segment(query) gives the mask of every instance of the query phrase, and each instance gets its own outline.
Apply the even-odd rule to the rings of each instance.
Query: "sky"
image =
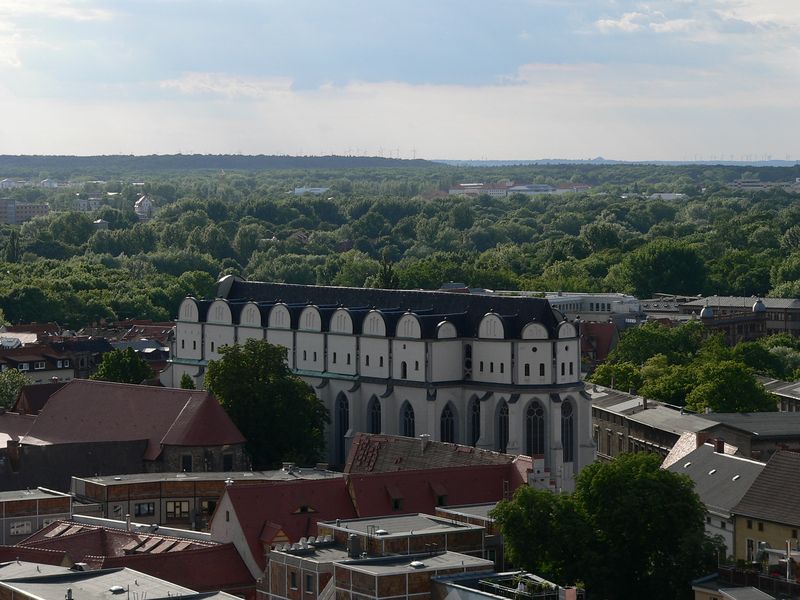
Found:
[[[0,0],[0,154],[149,154],[198,153],[320,155],[335,154],[437,159],[526,159],[715,160],[800,159],[800,1],[792,0],[401,0]]]

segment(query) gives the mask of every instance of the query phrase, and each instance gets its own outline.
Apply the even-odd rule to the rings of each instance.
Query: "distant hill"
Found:
[[[652,160],[630,161],[607,159],[600,157],[592,159],[549,159],[467,160],[436,159],[431,162],[452,166],[467,167],[535,166],[546,165],[643,165],[666,166],[687,166],[700,165],[746,167],[793,167],[800,164],[797,160],[765,160],[743,161],[716,160],[678,161]]]
[[[65,177],[82,174],[98,177],[113,177],[123,173],[142,173],[217,170],[244,171],[302,169],[410,168],[436,166],[436,163],[423,160],[411,160],[375,157],[333,156],[240,155],[179,155],[128,155],[78,156],[36,155],[0,155],[0,177],[15,176],[36,176],[42,174]]]

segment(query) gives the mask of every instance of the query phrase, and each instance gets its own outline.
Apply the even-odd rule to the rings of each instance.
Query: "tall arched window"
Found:
[[[444,408],[441,414],[440,421],[440,441],[447,442],[455,443],[456,439],[455,432],[455,415],[451,404],[449,402]]]
[[[480,401],[476,398],[472,398],[469,409],[470,429],[469,427],[470,435],[469,444],[472,446],[476,446],[480,438],[480,410],[481,412]]]
[[[372,397],[368,411],[368,417],[369,421],[368,425],[370,433],[377,434],[381,433],[382,426],[381,417],[381,406],[380,402],[376,397]]]
[[[507,450],[509,435],[509,412],[508,405],[505,400],[501,400],[497,414],[497,450],[504,454]]]
[[[410,404],[406,400],[401,409],[401,432],[403,436],[410,437],[415,437],[415,418],[414,411]]]
[[[400,378],[402,379],[406,379],[407,377],[407,363],[404,361],[401,362],[400,373]]]
[[[528,407],[526,414],[526,453],[530,456],[545,454],[545,420],[544,411],[541,405],[538,401],[534,401]]]
[[[573,409],[572,404],[568,402],[563,402],[561,409],[561,435],[563,450],[563,462],[573,462],[574,458],[574,437],[573,414]]]
[[[337,398],[335,409],[335,424],[336,446],[336,456],[338,464],[344,465],[346,461],[346,441],[345,436],[349,429],[349,402],[345,395],[340,393]]]

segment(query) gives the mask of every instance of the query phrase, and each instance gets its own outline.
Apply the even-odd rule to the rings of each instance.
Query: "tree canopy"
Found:
[[[514,564],[563,585],[583,584],[592,598],[608,600],[643,598],[654,600],[672,600],[689,597],[691,579],[709,573],[716,565],[716,542],[708,538],[704,531],[704,508],[687,477],[660,468],[660,456],[644,453],[622,455],[612,462],[591,464],[578,474],[575,493],[562,495],[525,486],[519,488],[511,501],[501,501],[492,513],[504,537],[509,557]]]
[[[286,349],[263,340],[250,339],[245,344],[220,348],[221,359],[210,361],[206,370],[205,385],[218,399],[236,425],[247,439],[247,446],[256,468],[272,468],[287,460],[307,465],[317,462],[325,448],[325,427],[329,420],[328,412],[309,386],[291,373],[286,362]]]
[[[32,384],[31,380],[24,374],[16,369],[11,368],[0,371],[0,406],[7,409],[12,407],[16,400],[23,386]]]
[[[115,349],[104,354],[96,372],[92,375],[90,379],[114,382],[136,384],[140,384],[144,381],[155,377],[152,368],[137,354],[133,348],[129,347],[125,349]]]

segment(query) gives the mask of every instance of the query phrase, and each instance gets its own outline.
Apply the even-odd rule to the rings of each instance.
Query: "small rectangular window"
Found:
[[[392,509],[393,511],[397,511],[401,510],[402,506],[402,504],[401,499],[397,498],[393,498],[395,499],[392,499]]]
[[[189,501],[166,501],[166,514],[167,518],[187,518],[189,515]]]
[[[758,522],[758,531],[764,531],[764,523],[762,522]]]
[[[196,340],[193,340],[193,350],[196,350],[197,348],[197,344]]]
[[[303,350],[303,359],[304,361],[307,360],[307,351],[305,350]]]
[[[524,374],[526,377],[530,376],[530,364],[528,363],[527,362],[524,366]]]
[[[211,341],[210,344],[210,348],[213,353],[215,349],[215,345],[214,341]]]
[[[312,574],[306,574],[305,579],[305,592],[308,594],[313,594],[315,590],[314,589],[314,579]]]
[[[155,514],[155,502],[147,502],[145,503],[139,503],[135,504],[134,511],[134,516],[138,517],[147,516],[151,516]]]
[[[564,376],[565,374],[565,364],[563,361],[561,364],[561,375]]]
[[[494,371],[494,364],[492,360],[490,363],[490,373],[493,373]]]
[[[484,362],[482,361],[480,361],[479,368],[480,372],[483,372],[484,370]]]
[[[379,367],[383,367],[384,365],[384,358],[385,357],[381,356],[379,358]]]
[[[752,529],[752,520],[747,520],[746,523],[747,529]]]
[[[313,361],[316,362],[317,360],[317,352],[315,352],[317,351],[313,352]]]
[[[725,529],[726,529],[726,522],[724,521],[720,521],[720,528]]]
[[[233,458],[234,458],[232,453],[225,453],[223,456],[223,471],[233,471]]]
[[[366,355],[365,358],[365,366],[369,366],[369,355]]]
[[[573,375],[574,373],[574,364],[575,363],[571,362],[569,364],[569,375]]]
[[[349,352],[346,357],[346,364],[349,365],[351,364],[351,355]]]
[[[415,361],[415,370],[418,371],[419,371],[419,361]]]
[[[544,363],[540,363],[539,368],[539,373],[540,377],[544,377],[545,375],[545,367]]]
[[[501,362],[500,365],[500,372],[501,374],[504,373],[504,363]]]
[[[332,354],[332,362],[335,364],[337,360],[337,354],[338,353],[334,352]]]
[[[182,339],[181,342],[181,349],[184,349],[185,347],[185,340]]]
[[[27,363],[20,363],[18,367],[18,370],[23,371],[28,371],[29,369],[29,364]]]
[[[297,575],[295,571],[290,571],[290,585],[291,589],[297,589]]]
[[[181,465],[182,471],[187,472],[191,472],[192,470],[193,462],[192,455],[188,454],[186,455],[182,455],[181,460]]]

